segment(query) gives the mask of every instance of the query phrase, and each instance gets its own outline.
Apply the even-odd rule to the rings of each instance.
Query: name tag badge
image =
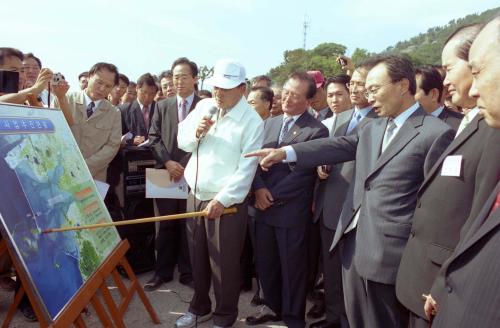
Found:
[[[442,176],[460,177],[461,176],[462,162],[462,155],[451,155],[446,157],[442,165],[441,177]]]

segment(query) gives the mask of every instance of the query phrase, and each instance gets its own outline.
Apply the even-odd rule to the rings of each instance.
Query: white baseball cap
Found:
[[[246,75],[245,68],[238,62],[232,59],[222,59],[217,61],[214,68],[214,72],[213,76],[207,79],[206,83],[215,87],[226,89],[231,89],[236,87],[245,82]]]

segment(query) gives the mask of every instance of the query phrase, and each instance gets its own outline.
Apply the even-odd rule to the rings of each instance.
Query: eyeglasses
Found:
[[[364,96],[367,98],[369,98],[370,95],[375,96],[379,90],[380,89],[385,86],[395,83],[396,82],[392,81],[387,83],[386,83],[379,86],[374,86],[369,89],[368,89],[364,92]]]

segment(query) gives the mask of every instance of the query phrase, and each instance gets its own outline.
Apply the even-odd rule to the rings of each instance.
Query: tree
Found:
[[[204,81],[212,76],[213,76],[214,71],[214,67],[208,68],[208,67],[204,65],[199,67],[199,75],[200,85],[199,89],[202,90]]]
[[[361,48],[356,48],[351,57],[352,60],[354,65],[355,66],[359,64],[368,58],[374,55],[370,53],[365,49]]]
[[[333,43],[323,43],[311,50],[305,50],[301,48],[285,51],[283,55],[283,62],[279,65],[271,69],[268,74],[275,83],[279,84],[283,84],[286,80],[289,74],[296,71],[320,70],[326,77],[343,72],[336,60],[337,57],[345,54],[346,48],[344,45]]]

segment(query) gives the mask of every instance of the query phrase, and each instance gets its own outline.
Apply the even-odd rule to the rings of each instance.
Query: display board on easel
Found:
[[[41,234],[42,230],[53,227],[80,225],[112,221],[96,190],[94,182],[61,111],[0,104],[0,181],[4,191],[0,197],[0,227],[9,247],[11,256],[25,278],[24,289],[30,289],[30,294],[35,297],[47,323],[55,322],[82,288],[120,243],[120,238],[115,227],[53,234]]]

